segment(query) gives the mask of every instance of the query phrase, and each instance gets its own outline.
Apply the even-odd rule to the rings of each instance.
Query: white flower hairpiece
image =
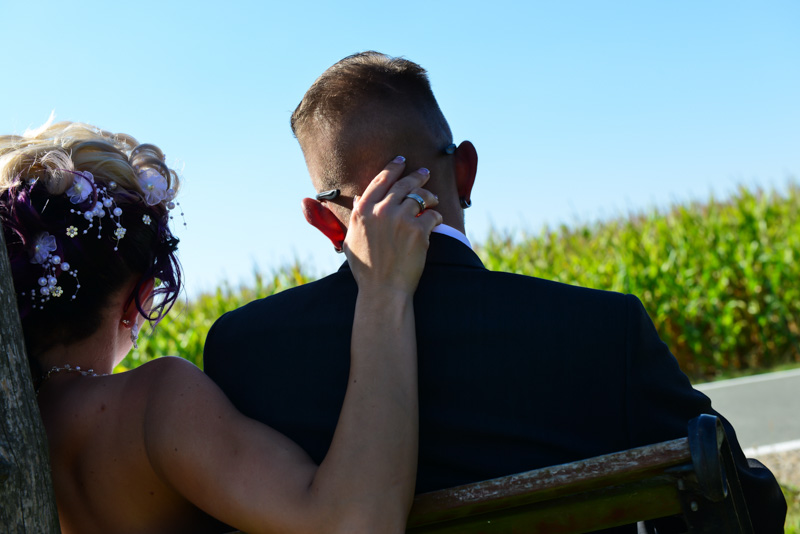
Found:
[[[147,204],[152,206],[163,202],[168,210],[173,210],[176,206],[174,199],[176,195],[174,188],[168,188],[168,183],[165,177],[155,169],[149,168],[145,168],[140,172],[138,177],[140,186],[144,193],[144,199]],[[151,224],[148,219],[145,224]],[[183,213],[181,209],[181,215],[183,218]],[[185,218],[184,220],[184,226],[186,226]]]
[[[61,271],[75,277],[76,287],[71,299],[75,299],[80,287],[76,269],[72,269],[69,263],[62,260],[60,256],[52,254],[57,248],[56,238],[47,232],[44,232],[35,237],[31,263],[43,265],[43,275],[38,280],[39,290],[32,289],[29,294],[33,302],[33,307],[36,308],[38,299],[38,308],[43,310],[43,304],[52,297],[57,298],[63,295],[63,289],[58,284],[58,275]],[[21,292],[24,297],[26,292]]]
[[[73,179],[73,183],[66,193],[70,198],[71,204],[79,204],[85,201],[92,192],[93,191],[94,183],[93,175],[86,171],[85,173],[75,174]]]
[[[45,232],[36,237],[33,250],[33,254],[30,261],[35,264],[44,264],[50,256],[50,253],[56,250],[57,246],[55,237],[46,232]]]
[[[168,184],[166,178],[154,169],[148,168],[142,171],[139,175],[139,182],[145,196],[145,202],[150,206],[163,202],[168,197]]]
[[[73,186],[66,192],[73,204],[79,204],[86,201],[92,192],[96,191],[98,199],[92,209],[81,211],[73,208],[69,211],[78,215],[82,214],[89,223],[88,227],[82,231],[85,235],[94,225],[94,218],[98,220],[97,238],[101,239],[102,219],[107,215],[113,220],[117,227],[114,233],[117,240],[114,250],[118,250],[119,240],[125,236],[126,231],[121,224],[121,217],[123,210],[117,206],[115,200],[108,190],[116,190],[117,184],[113,181],[108,184],[108,188],[102,185],[98,186],[95,182],[92,174],[87,171],[67,171],[74,175]],[[68,236],[74,237],[73,233],[68,230]]]

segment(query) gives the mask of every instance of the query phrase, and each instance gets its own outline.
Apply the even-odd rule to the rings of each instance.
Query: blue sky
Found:
[[[333,2],[34,2],[0,2],[5,59],[0,71],[0,133],[19,133],[43,123],[54,109],[58,120],[79,120],[160,145],[185,179],[180,198],[189,227],[177,229],[189,295],[215,287],[223,278],[235,285],[250,280],[255,266],[266,272],[299,259],[317,276],[336,269],[342,258],[300,215],[300,198],[313,194],[300,149],[290,133],[289,116],[307,88],[326,68],[351,52],[373,49],[418,62],[429,71],[432,85],[456,139],[475,142],[480,158],[472,208],[467,212],[467,234],[479,243],[491,228],[536,233],[544,226],[601,219],[684,200],[726,195],[739,184],[781,187],[800,172],[800,2],[674,1],[453,2],[432,0],[392,3],[343,1]]]

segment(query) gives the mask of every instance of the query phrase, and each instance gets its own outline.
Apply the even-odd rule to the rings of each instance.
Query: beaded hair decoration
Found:
[[[98,186],[95,182],[92,174],[87,171],[67,171],[75,176],[72,186],[66,192],[72,204],[79,205],[84,203],[91,194],[95,193],[97,200],[91,210],[80,211],[73,208],[69,212],[82,216],[89,222],[88,227],[81,233],[86,234],[94,225],[95,217],[98,221],[97,238],[101,239],[102,219],[107,215],[112,219],[116,226],[114,233],[116,240],[114,251],[118,250],[119,241],[125,236],[126,230],[121,224],[120,220],[123,210],[119,208],[108,190],[115,190],[117,186],[115,182],[110,182],[108,188],[104,186]],[[67,237],[74,238],[77,234],[77,229],[74,225],[67,228]]]
[[[69,212],[84,219],[88,224],[83,230],[72,224],[67,226],[61,239],[75,239],[96,227],[98,239],[102,239],[103,219],[107,217],[116,227],[113,232],[115,242],[113,250],[117,251],[121,240],[125,238],[128,229],[122,224],[123,209],[118,206],[113,195],[118,189],[118,185],[112,181],[106,186],[96,183],[92,174],[87,171],[76,171],[61,169],[73,175],[73,183],[65,193],[71,204],[76,205]],[[35,237],[30,253],[30,263],[41,265],[43,271],[42,276],[38,278],[38,288],[22,292],[22,296],[31,297],[33,309],[44,309],[44,305],[53,298],[60,298],[65,293],[59,282],[59,275],[63,273],[72,276],[75,281],[75,290],[70,299],[75,300],[80,288],[77,269],[72,269],[66,259],[55,253],[59,248],[56,236],[52,235],[48,232],[43,232]],[[139,184],[144,194],[142,199],[149,207],[163,202],[168,211],[176,207],[174,190],[168,187],[166,178],[153,169],[147,168],[138,174]],[[149,214],[143,214],[140,223],[150,226],[153,222]],[[78,207],[95,198],[94,204],[82,210]]]
[[[31,259],[31,263],[42,265],[43,274],[38,280],[39,290],[33,289],[29,292],[33,308],[43,309],[43,304],[53,298],[62,297],[63,289],[58,283],[58,274],[62,271],[70,275],[75,279],[76,285],[75,292],[71,295],[71,300],[75,299],[80,288],[77,269],[71,269],[69,263],[63,260],[60,256],[52,253],[57,250],[56,238],[47,232],[43,232],[36,238]],[[22,296],[26,296],[26,292],[22,291]],[[71,233],[68,228],[67,234]]]

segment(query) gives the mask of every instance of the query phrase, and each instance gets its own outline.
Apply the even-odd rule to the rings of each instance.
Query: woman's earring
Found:
[[[466,209],[470,207],[471,207],[472,204],[470,200],[466,199],[465,197],[461,197],[460,200],[460,204],[462,209]]]
[[[139,327],[138,323],[134,323],[132,327],[131,328],[131,338],[133,345],[134,349],[138,349],[138,341]]]

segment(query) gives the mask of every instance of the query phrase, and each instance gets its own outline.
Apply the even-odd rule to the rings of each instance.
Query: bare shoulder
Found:
[[[166,356],[154,359],[125,374],[129,374],[130,388],[146,393],[148,404],[155,402],[162,403],[169,399],[173,403],[180,400],[180,396],[198,387],[214,388],[214,384],[198,367],[183,358]]]
[[[135,373],[133,388],[146,391],[146,402],[145,423],[167,424],[171,426],[184,424],[190,420],[201,418],[206,409],[223,410],[229,408],[229,402],[212,380],[196,366],[187,360],[177,357],[160,357],[145,364],[130,373]]]
[[[141,380],[146,382],[152,384],[154,380],[165,379],[180,379],[180,377],[188,378],[198,374],[203,375],[202,371],[192,363],[185,359],[174,356],[164,356],[151,360],[128,373],[136,376],[137,381]]]

